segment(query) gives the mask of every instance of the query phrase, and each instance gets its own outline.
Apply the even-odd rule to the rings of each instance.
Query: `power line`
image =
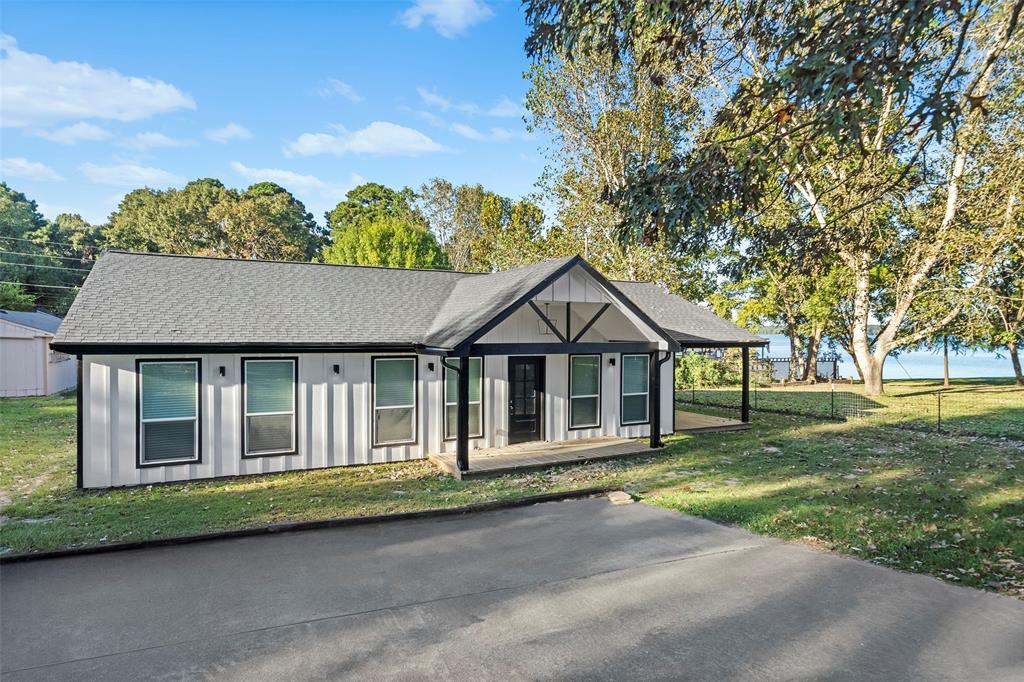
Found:
[[[0,261],[0,266],[5,265],[20,267],[28,267],[49,269],[58,270],[84,272],[90,272],[90,269],[80,268],[72,268],[57,266],[43,265],[23,263],[13,263],[5,261]]]
[[[71,256],[60,256],[44,253],[34,253],[15,251],[10,251],[0,250],[0,254],[21,255],[28,257],[41,257],[59,259],[76,261],[81,262],[82,258]]]
[[[0,284],[10,284],[19,285],[24,287],[58,289],[63,289],[70,290],[77,289],[80,287],[72,286],[48,285],[35,284],[13,281],[0,281]]]
[[[31,243],[34,244],[46,244],[62,246],[69,246],[74,247],[75,245],[69,242],[60,242],[41,240],[35,240],[31,239],[6,236],[0,236],[0,239],[6,239]]]

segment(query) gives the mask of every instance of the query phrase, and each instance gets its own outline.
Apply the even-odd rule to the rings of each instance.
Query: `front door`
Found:
[[[509,444],[542,439],[544,375],[544,357],[509,357]]]

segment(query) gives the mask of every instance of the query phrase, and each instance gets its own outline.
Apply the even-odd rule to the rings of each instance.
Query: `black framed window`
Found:
[[[469,399],[468,403],[469,425],[469,437],[474,438],[482,437],[483,433],[483,371],[483,357],[469,357]],[[445,393],[445,439],[456,439],[457,431],[457,409],[458,375],[456,371],[446,367],[444,383]],[[454,358],[453,363],[458,362],[458,358]]]
[[[195,359],[183,360],[141,360],[136,362],[137,396],[137,449],[139,466],[167,465],[198,462],[200,458],[199,446],[200,434],[200,361]]]
[[[243,416],[244,446],[243,455],[249,457],[294,454],[297,450],[297,358],[247,358],[243,361]]]
[[[416,438],[417,398],[416,394],[417,372],[415,357],[378,357],[373,359],[373,438],[375,446],[414,443]]]
[[[621,359],[621,424],[626,425],[647,423],[649,419],[650,356],[646,354],[622,354]]]
[[[601,355],[573,355],[569,359],[570,363],[569,382],[570,386],[569,397],[569,428],[584,428],[600,426],[601,370]]]

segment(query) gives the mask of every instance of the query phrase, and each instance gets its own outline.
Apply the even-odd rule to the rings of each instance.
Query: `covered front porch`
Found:
[[[658,452],[643,442],[635,439],[616,437],[599,437],[548,442],[530,442],[473,451],[467,470],[460,469],[456,453],[429,454],[429,459],[443,471],[461,479],[489,477],[507,474],[544,469],[556,465],[578,463]]]

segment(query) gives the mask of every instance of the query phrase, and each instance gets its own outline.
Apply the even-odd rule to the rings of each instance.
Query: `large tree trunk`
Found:
[[[850,350],[864,385],[864,393],[869,397],[883,394],[882,368],[888,351],[879,346],[873,351],[868,331],[870,318],[870,281],[868,257],[863,253],[855,257],[856,262],[855,273],[855,290],[853,300],[853,313]]]
[[[943,338],[943,358],[944,380],[943,384],[945,388],[950,386],[949,359],[948,336],[944,335]]]
[[[858,361],[862,374],[862,379],[864,383],[864,394],[867,396],[878,396],[884,394],[883,371],[884,364],[886,357],[884,356],[879,357],[876,353],[869,353],[866,358],[862,358]]]
[[[790,360],[787,381],[795,381],[799,379],[799,374],[803,356],[802,352],[803,346],[802,339],[797,330],[797,325],[795,319],[788,317],[786,327],[786,333],[790,343]]]
[[[808,338],[808,343],[807,352],[803,374],[803,378],[813,384],[817,382],[817,358],[819,351],[822,335],[822,331],[816,328]]]
[[[1022,372],[1022,366],[1020,358],[1018,354],[1018,345],[1016,341],[1010,341],[1007,346],[1014,372],[1016,384],[1024,386],[1024,372]]]

